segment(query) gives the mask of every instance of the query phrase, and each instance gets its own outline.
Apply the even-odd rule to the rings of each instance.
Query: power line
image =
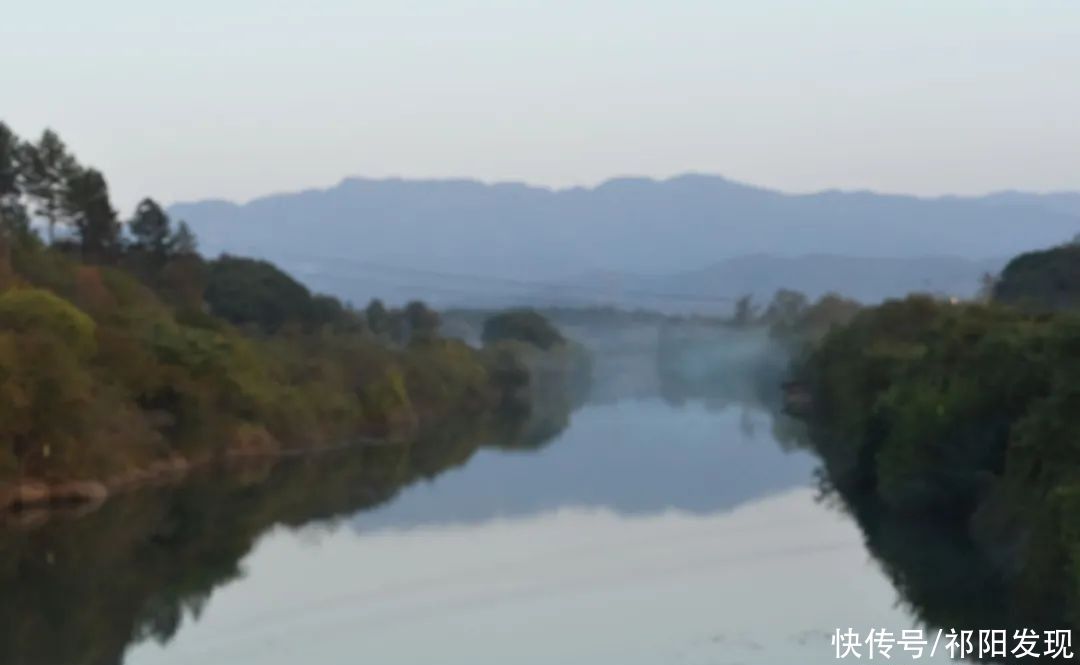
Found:
[[[719,296],[701,295],[685,292],[655,291],[615,286],[607,287],[602,285],[592,286],[581,284],[531,280],[401,266],[371,261],[358,261],[332,256],[320,257],[287,252],[278,254],[291,260],[317,263],[316,271],[306,273],[356,281],[368,279],[385,282],[398,279],[384,275],[372,278],[328,269],[322,267],[328,261],[343,263],[354,271],[365,272],[401,273],[430,279],[478,282],[484,287],[503,286],[518,289],[530,289],[527,295],[540,296],[545,291],[554,291],[560,293],[575,292],[596,297],[631,296],[703,304],[731,304],[737,299],[730,296]],[[449,287],[440,281],[438,285],[420,284],[413,282],[397,282],[404,286],[473,295],[477,290],[472,287]]]

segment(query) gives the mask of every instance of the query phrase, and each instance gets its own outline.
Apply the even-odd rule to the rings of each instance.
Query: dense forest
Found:
[[[1045,616],[1079,625],[1080,577],[1080,535],[1074,518],[1080,505],[1080,305],[1080,256],[1075,243],[1023,255],[1009,263],[982,303],[958,303],[919,295],[860,310],[848,324],[834,327],[796,363],[795,376],[811,397],[801,408],[814,432],[813,445],[824,461],[827,484],[861,515],[874,514],[876,523],[940,524],[967,539],[1005,584],[1026,600],[1009,605],[1026,618]]]
[[[0,122],[0,505],[98,498],[111,487],[134,483],[220,457],[332,446],[367,438],[392,441],[412,438],[451,419],[496,419],[509,412],[527,418],[536,382],[530,369],[539,355],[558,355],[567,343],[543,321],[530,317],[496,334],[479,350],[439,335],[439,315],[419,301],[397,310],[374,301],[361,311],[328,296],[316,294],[268,262],[233,256],[206,259],[197,252],[197,239],[183,222],[175,223],[153,199],[143,199],[130,219],[122,220],[112,204],[103,174],[79,162],[54,132],[46,131],[37,141],[23,141]],[[545,349],[536,348],[538,329]]]

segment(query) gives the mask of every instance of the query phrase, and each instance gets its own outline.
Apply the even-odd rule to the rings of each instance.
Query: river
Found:
[[[93,514],[22,525],[3,534],[0,560],[17,589],[5,594],[0,653],[10,663],[256,664],[373,662],[388,665],[767,663],[833,663],[835,630],[902,629],[922,626],[868,547],[862,529],[836,502],[819,499],[816,457],[791,441],[796,425],[752,402],[663,397],[637,387],[632,396],[608,392],[571,412],[560,432],[532,446],[438,445],[404,458],[391,450],[344,453],[198,477],[178,488],[161,488],[115,498]]]

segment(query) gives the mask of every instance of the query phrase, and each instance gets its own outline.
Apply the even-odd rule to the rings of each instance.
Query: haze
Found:
[[[713,173],[793,192],[839,187],[925,194],[1080,188],[1080,87],[1071,84],[1080,61],[1080,5],[1069,2],[708,2],[533,2],[313,0],[309,2],[196,0],[174,5],[166,17],[153,2],[25,2],[5,9],[0,29],[0,82],[5,120],[24,137],[55,126],[86,161],[108,173],[116,202],[125,212],[143,194],[168,202],[216,197],[241,200],[272,192],[336,184],[343,176],[472,177],[487,181],[518,180],[549,186],[590,185],[622,173],[662,177],[690,171]]]

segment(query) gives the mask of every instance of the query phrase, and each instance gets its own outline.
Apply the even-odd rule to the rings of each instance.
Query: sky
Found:
[[[621,174],[665,177],[687,172],[711,173],[792,192],[839,188],[925,194],[971,194],[1004,189],[1080,191],[1080,2],[997,0],[743,0],[554,0],[487,2],[476,0],[198,0],[164,4],[142,0],[24,0],[5,4],[0,22],[0,118],[25,137],[53,126],[83,161],[104,170],[122,210],[149,194],[167,203],[217,197],[241,201],[274,192],[333,185],[346,176],[471,177],[486,181],[514,180],[555,187],[591,185]]]

